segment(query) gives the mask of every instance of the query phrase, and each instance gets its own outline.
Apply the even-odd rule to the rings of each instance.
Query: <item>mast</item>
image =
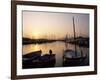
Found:
[[[75,47],[75,56],[77,57],[76,47],[76,43],[75,39],[76,41],[76,36],[75,27],[74,16],[73,17],[73,31],[74,35]]]
[[[73,18],[73,27],[74,37],[74,41],[76,37],[75,29],[75,26],[74,17]]]

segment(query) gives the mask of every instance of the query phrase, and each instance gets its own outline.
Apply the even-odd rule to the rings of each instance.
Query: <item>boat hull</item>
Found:
[[[25,60],[26,57],[24,57],[23,62],[23,66],[22,67],[23,69],[34,68],[41,68],[50,67],[54,67],[55,65],[56,59],[55,58],[55,54],[49,55],[51,54],[46,54],[42,56],[41,55],[36,58],[36,54],[35,57],[34,59],[34,56],[29,56],[29,54],[27,58],[29,58]],[[37,53],[34,53],[30,55],[32,55]]]
[[[82,65],[82,64],[86,58],[86,56],[74,56],[76,55],[72,56],[73,55],[69,56],[66,54],[75,54],[75,51],[71,50],[66,50],[64,51],[63,60],[63,66],[78,66]]]

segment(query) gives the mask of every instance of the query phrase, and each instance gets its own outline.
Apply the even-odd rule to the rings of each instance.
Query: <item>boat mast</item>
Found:
[[[76,37],[75,31],[75,27],[74,16],[73,19],[73,27],[74,37],[74,41]]]
[[[74,16],[73,17],[73,27],[74,37],[75,49],[75,55],[77,58],[76,46],[76,36],[75,27]]]

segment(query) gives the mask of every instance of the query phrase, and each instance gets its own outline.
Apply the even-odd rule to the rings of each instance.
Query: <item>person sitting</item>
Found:
[[[49,54],[52,55],[52,50],[49,50]]]

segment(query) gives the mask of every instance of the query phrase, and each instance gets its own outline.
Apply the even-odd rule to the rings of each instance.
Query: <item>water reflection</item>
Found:
[[[71,44],[58,41],[56,42],[51,43],[39,44],[35,44],[23,45],[23,55],[27,54],[28,53],[40,50],[42,50],[42,55],[47,54],[49,54],[49,50],[51,49],[54,55],[55,53],[56,57],[56,62],[55,67],[62,67],[63,65],[63,51],[66,49],[70,49],[75,50],[75,49],[74,45]],[[82,47],[80,48],[78,45],[77,47],[77,51],[80,53],[78,55],[82,55],[80,54],[81,49],[83,52],[83,55],[87,55],[87,57],[84,63],[84,65],[89,65],[89,48]]]

